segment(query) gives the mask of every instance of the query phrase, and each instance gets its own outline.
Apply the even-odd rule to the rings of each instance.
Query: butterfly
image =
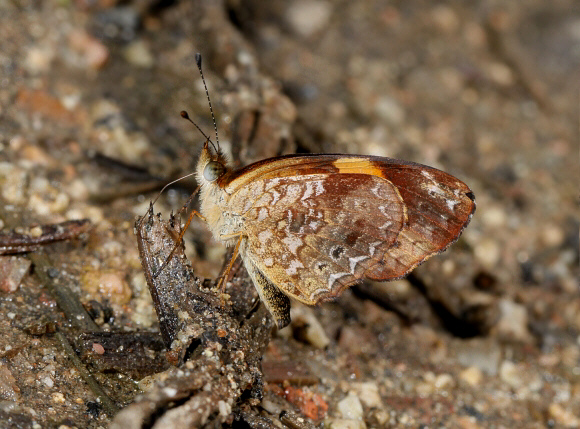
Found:
[[[239,253],[260,297],[280,329],[289,323],[290,297],[311,306],[335,298],[346,288],[367,279],[383,281],[402,277],[431,256],[444,250],[457,239],[470,220],[475,210],[475,196],[466,184],[449,174],[428,166],[394,159],[372,156],[333,154],[289,155],[262,160],[237,171],[230,167],[221,150],[213,148],[206,141],[199,159],[196,170],[200,191],[200,211],[215,239],[236,248],[230,265]]]
[[[239,253],[263,303],[280,329],[290,323],[290,297],[311,306],[335,298],[345,289],[366,279],[383,281],[401,278],[430,257],[444,250],[456,240],[469,222],[476,208],[474,194],[466,184],[453,176],[437,169],[416,163],[375,156],[335,154],[288,155],[266,159],[236,170],[230,164],[218,144],[216,148],[207,136],[195,171],[200,188],[200,212],[191,212],[205,219],[214,238],[229,246],[234,246],[234,253],[220,281],[224,281]],[[202,77],[201,56],[197,55],[196,60]],[[181,112],[184,118],[189,119],[186,112]]]

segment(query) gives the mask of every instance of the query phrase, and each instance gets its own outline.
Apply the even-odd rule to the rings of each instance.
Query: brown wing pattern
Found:
[[[244,214],[244,234],[246,238],[242,255],[247,258],[271,281],[292,297],[310,305],[338,295],[342,290],[366,277],[379,280],[386,280],[403,276],[430,256],[445,249],[459,236],[475,209],[473,194],[465,184],[447,173],[422,165],[385,158],[337,155],[284,157],[255,164],[231,175],[221,184],[230,195],[230,207],[237,213]]]
[[[372,279],[383,280],[397,278],[405,275],[425,260],[449,247],[459,236],[470,220],[475,210],[474,195],[465,184],[449,174],[433,168],[411,164],[391,165],[382,167],[382,176],[393,183],[397,188],[407,208],[408,221],[406,226],[400,233],[396,244],[386,251],[383,261],[368,270],[366,276]]]
[[[238,193],[233,195],[230,201],[231,206],[243,207],[245,244],[243,256],[250,259],[263,274],[286,293],[303,302],[313,304],[327,297],[336,296],[342,289],[355,283],[364,277],[366,270],[374,266],[381,260],[386,249],[393,245],[405,224],[405,208],[396,189],[390,182],[376,176],[357,174],[330,174],[283,177],[253,182]],[[248,202],[246,192],[262,195],[257,199]]]

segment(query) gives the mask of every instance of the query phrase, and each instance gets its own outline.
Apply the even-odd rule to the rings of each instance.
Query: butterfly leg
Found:
[[[224,240],[230,238],[238,237],[238,239],[231,257],[227,267],[220,276],[218,282],[218,287],[220,290],[221,295],[225,292],[225,288],[228,276],[239,253],[240,246],[243,238],[243,236],[240,232],[239,234],[225,235],[220,236],[220,239]]]
[[[190,214],[183,228],[182,228],[173,248],[161,266],[153,276],[153,279],[157,277],[167,265],[173,256],[175,252],[180,245],[182,241],[184,235],[192,220],[194,216],[197,216],[204,221],[206,220],[204,216],[194,209]],[[188,205],[189,201],[188,199],[188,203],[178,212],[180,214],[183,210]]]

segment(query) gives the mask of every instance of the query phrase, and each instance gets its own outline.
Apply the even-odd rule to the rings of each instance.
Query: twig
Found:
[[[78,220],[68,221],[56,224],[38,226],[39,231],[35,235],[12,232],[0,234],[0,255],[29,252],[37,249],[42,245],[58,241],[68,240],[74,238],[87,231],[91,225],[89,219]]]
[[[184,256],[183,247],[179,247],[162,273],[154,279],[152,274],[173,248],[175,239],[179,234],[177,221],[164,222],[150,210],[145,218],[137,222],[136,227],[141,259],[147,281],[153,297],[164,338],[170,343],[172,352],[178,355],[179,368],[173,368],[164,374],[163,381],[157,384],[146,394],[120,412],[113,421],[112,428],[125,429],[173,427],[177,428],[213,426],[232,422],[235,410],[243,404],[257,405],[262,394],[262,374],[260,368],[261,357],[269,341],[274,322],[263,305],[255,311],[249,311],[244,298],[240,304],[234,298],[227,306],[211,291],[204,290]],[[254,288],[247,277],[245,287]]]
[[[71,360],[85,382],[87,383],[102,405],[106,413],[110,416],[114,416],[119,410],[116,405],[103,390],[98,383],[87,370],[64,335],[61,332],[57,331],[55,335],[67,355]]]

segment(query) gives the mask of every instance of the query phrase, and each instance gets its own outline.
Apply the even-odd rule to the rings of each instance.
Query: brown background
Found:
[[[451,427],[580,427],[580,298],[578,292],[578,68],[580,64],[580,11],[576,2],[428,1],[232,1],[228,2],[68,0],[62,1],[0,1],[0,217],[4,228],[90,217],[95,227],[81,240],[48,248],[60,277],[83,301],[98,300],[115,314],[110,330],[156,330],[156,322],[140,266],[133,230],[135,216],[144,213],[155,192],[140,192],[156,176],[162,182],[193,170],[203,137],[178,115],[185,108],[207,133],[213,133],[204,92],[192,55],[201,51],[223,148],[229,150],[239,165],[288,152],[336,152],[370,154],[407,159],[441,168],[464,180],[475,192],[478,208],[469,228],[451,249],[418,268],[412,279],[363,287],[317,309],[297,308],[294,320],[305,321],[330,343],[324,348],[310,337],[298,335],[298,324],[274,337],[264,359],[270,362],[300,361],[318,381],[300,391],[318,394],[328,405],[327,422],[342,418],[339,402],[350,392],[359,398],[367,427],[417,427],[421,424]],[[90,411],[94,398],[51,334],[29,329],[47,321],[67,324],[32,267],[16,289],[3,282],[0,301],[0,419],[20,424],[106,426],[111,416]],[[195,222],[187,236],[187,249],[198,274],[215,277],[223,262],[223,252],[200,222]],[[128,375],[101,376],[113,399],[123,406],[135,395]],[[165,194],[155,207],[166,215],[187,199],[187,186]],[[15,259],[1,258],[3,267],[26,266],[26,255]],[[114,164],[111,159],[148,170],[149,174]],[[369,391],[379,394],[372,403]]]

